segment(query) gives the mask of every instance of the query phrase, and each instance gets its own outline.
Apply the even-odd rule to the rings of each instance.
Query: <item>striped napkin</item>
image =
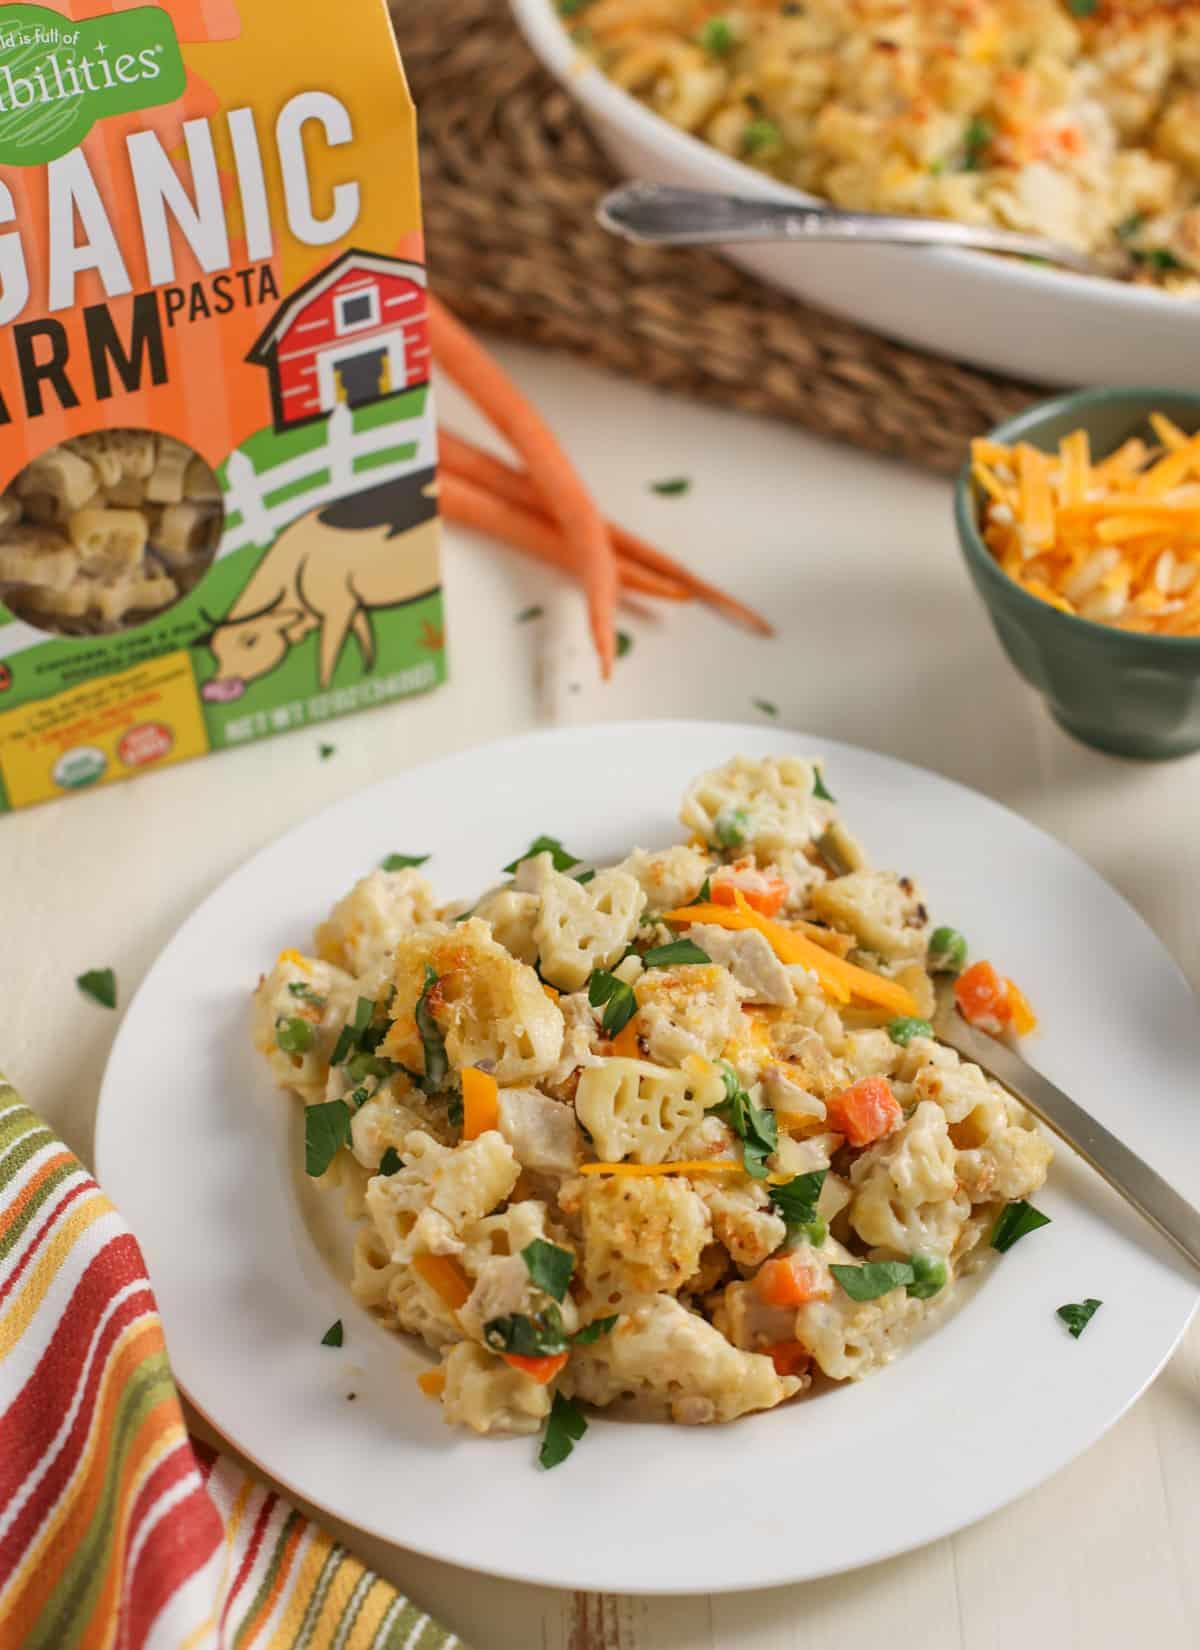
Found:
[[[0,1645],[6,1650],[414,1650],[450,1650],[461,1643],[323,1532],[234,1463],[189,1438],[168,1362],[160,1321],[137,1241],[79,1161],[0,1076]]]

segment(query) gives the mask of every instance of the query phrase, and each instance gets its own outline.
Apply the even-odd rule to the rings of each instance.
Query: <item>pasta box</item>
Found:
[[[0,813],[434,688],[445,676],[433,417],[415,119],[383,0],[175,0],[114,8],[108,0],[63,0],[0,5]]]

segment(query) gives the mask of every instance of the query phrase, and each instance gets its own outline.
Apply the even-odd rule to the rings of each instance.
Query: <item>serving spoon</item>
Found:
[[[1106,1180],[1109,1185],[1195,1265],[1200,1269],[1200,1212],[1168,1184],[1155,1170],[1007,1044],[969,1025],[956,1010],[952,982],[939,983],[933,1025],[937,1037],[996,1079]]]
[[[964,224],[953,220],[845,210],[825,205],[806,205],[637,182],[614,189],[600,201],[595,215],[602,226],[634,243],[667,246],[696,246],[763,241],[827,242],[944,247],[985,251],[1041,260],[1080,273],[1111,277],[1129,273],[1133,263],[1123,251],[1100,255],[1081,252],[1061,243],[993,225]]]

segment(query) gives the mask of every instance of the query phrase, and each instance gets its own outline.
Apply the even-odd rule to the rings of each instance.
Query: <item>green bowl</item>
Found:
[[[1000,568],[980,536],[977,525],[980,499],[968,458],[956,483],[955,511],[958,536],[970,575],[987,608],[995,631],[1013,666],[1044,696],[1052,715],[1066,731],[1089,745],[1122,756],[1153,760],[1177,757],[1200,749],[1200,637],[1164,637],[1128,632],[1064,613],[1024,591]],[[1088,432],[1094,459],[1104,457],[1132,435],[1148,433],[1148,414],[1161,411],[1190,435],[1200,429],[1200,394],[1156,389],[1102,389],[1078,392],[1039,403],[990,431],[990,439],[1008,444],[1021,440],[1051,452],[1062,437],[1081,426]]]

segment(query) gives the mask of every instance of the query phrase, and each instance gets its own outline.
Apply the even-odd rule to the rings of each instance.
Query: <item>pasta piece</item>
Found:
[[[575,1099],[576,1116],[590,1134],[599,1160],[614,1162],[626,1159],[643,1164],[662,1163],[685,1132],[701,1121],[706,1110],[724,1100],[725,1086],[720,1071],[706,1062],[689,1057],[683,1069],[670,1071],[640,1060],[619,1057],[599,1060],[581,1073]]]
[[[222,498],[221,489],[216,477],[206,462],[198,456],[192,456],[186,468],[184,482],[184,498],[189,501],[212,504],[219,504]]]
[[[162,435],[158,440],[153,467],[146,479],[146,499],[154,503],[177,504],[183,500],[185,475],[194,455],[182,443]]]
[[[148,523],[139,511],[92,506],[72,512],[66,525],[69,537],[80,553],[83,567],[88,571],[129,573],[139,567],[147,543]]]
[[[391,955],[401,937],[417,925],[431,922],[435,909],[434,893],[428,881],[415,869],[407,868],[394,872],[377,870],[360,880],[316,930],[315,943],[319,955],[359,976],[366,975]]]
[[[853,1197],[849,1207],[849,1222],[866,1244],[902,1258],[918,1251],[947,1255],[953,1250],[960,1228],[970,1212],[970,1201],[960,1188],[956,1166],[956,1151],[949,1135],[945,1114],[933,1102],[920,1103],[910,1119],[897,1131],[861,1154],[849,1170]]]
[[[666,1417],[685,1425],[727,1421],[749,1412],[773,1407],[802,1389],[797,1377],[779,1377],[770,1358],[734,1348],[715,1327],[670,1296],[661,1294],[622,1317],[612,1332],[590,1346],[576,1349],[559,1380],[564,1391],[593,1404],[609,1405],[632,1396],[630,1407],[643,1414]]]
[[[80,509],[91,500],[97,489],[98,476],[88,461],[65,446],[51,448],[28,465],[15,482],[15,491],[23,498],[36,494],[50,494],[67,512]]]
[[[733,977],[722,966],[694,964],[672,968],[655,968],[640,974],[635,987],[638,1009],[638,1030],[652,1059],[666,1065],[680,1065],[692,1055],[714,1060],[742,1027],[741,999]]]
[[[537,1432],[551,1409],[552,1386],[543,1385],[490,1352],[468,1341],[453,1347],[444,1361],[446,1380],[441,1402],[446,1423],[463,1425],[480,1435],[499,1433],[526,1435]]]
[[[206,539],[211,536],[215,523],[212,513],[196,503],[182,502],[165,505],[158,516],[153,535],[153,549],[172,570],[186,569],[207,546]]]
[[[420,1102],[415,1090],[400,1096],[392,1086],[380,1089],[355,1110],[351,1123],[351,1149],[357,1161],[373,1173],[378,1171],[381,1160],[389,1147],[399,1151],[407,1137],[415,1130],[431,1130],[426,1114],[432,1107],[418,1108]]]
[[[15,525],[21,519],[22,507],[20,502],[10,494],[6,493],[0,496],[0,534],[6,529]]]
[[[560,1056],[563,1039],[563,1017],[532,968],[516,961],[493,939],[485,923],[473,918],[451,930],[435,923],[413,930],[401,939],[395,951],[393,1024],[381,1051],[410,1068],[423,1070],[424,1050],[415,1016],[416,1003],[426,994],[428,968],[438,977],[435,990],[428,993],[427,1006],[444,1039],[446,1053],[453,1069],[476,1065],[490,1071],[502,1085],[535,1081],[553,1069]]]
[[[0,544],[0,581],[47,590],[65,591],[77,575],[79,568],[79,554],[60,531],[31,524],[21,524],[4,529]]]
[[[618,872],[633,877],[646,895],[647,910],[665,911],[683,907],[695,900],[709,870],[710,858],[685,845],[678,845],[653,853],[637,848],[615,868]]]
[[[367,1208],[382,1242],[394,1261],[407,1261],[420,1252],[445,1255],[461,1252],[463,1230],[489,1213],[512,1192],[521,1170],[507,1142],[494,1130],[450,1150],[423,1131],[415,1131],[406,1140],[401,1152],[403,1167],[391,1176],[376,1176],[367,1188]]]
[[[811,898],[813,909],[832,926],[846,929],[854,934],[863,948],[889,960],[924,957],[928,935],[928,914],[920,891],[913,881],[885,871],[859,871],[827,881],[814,889]]]
[[[823,1373],[836,1380],[859,1379],[889,1362],[916,1328],[932,1303],[910,1297],[902,1287],[869,1301],[855,1302],[839,1288],[833,1288],[828,1295],[805,1303],[796,1312],[794,1332],[797,1340],[808,1350]],[[831,1238],[822,1249],[822,1263],[857,1264],[856,1257]]]
[[[403,1268],[390,1260],[377,1235],[369,1226],[362,1226],[357,1232],[353,1251],[351,1287],[355,1298],[371,1310],[386,1310],[389,1305],[389,1290],[403,1272]]]
[[[586,885],[554,870],[549,853],[522,862],[518,876],[518,888],[539,895],[540,905],[533,931],[543,977],[562,991],[577,991],[596,968],[609,968],[620,959],[637,929],[647,899],[640,885],[630,876],[616,870],[600,871]]]
[[[142,506],[145,502],[145,482],[137,477],[123,476],[105,491],[107,502],[112,505],[124,508],[134,508]]]
[[[537,894],[521,892],[511,887],[504,887],[484,896],[475,907],[474,916],[489,924],[496,941],[521,962],[532,965],[538,961],[538,942],[535,930],[540,908],[540,900]]]
[[[704,1201],[683,1177],[645,1178],[605,1177],[589,1179],[580,1197],[583,1235],[583,1279],[593,1306],[606,1312],[633,1296],[678,1290],[697,1270],[702,1252],[713,1236]]]
[[[786,1224],[771,1203],[767,1190],[758,1182],[747,1181],[731,1185],[714,1182],[698,1182],[698,1194],[708,1206],[714,1234],[737,1264],[749,1268],[756,1267],[784,1243],[786,1236]]]
[[[816,796],[817,770],[813,763],[796,758],[754,760],[738,756],[723,767],[700,776],[687,790],[680,815],[683,825],[702,836],[714,849],[747,848],[764,864],[773,856],[805,845],[818,836],[834,816],[834,805]]]
[[[355,984],[348,974],[330,965],[289,950],[281,955],[271,973],[260,982],[253,1001],[253,1033],[255,1045],[266,1058],[277,1083],[301,1096],[308,1104],[324,1100],[331,1053],[341,1029],[354,1007]],[[311,1029],[311,1046],[304,1052],[287,1051],[279,1046],[279,1026],[290,1020],[299,1020]],[[291,989],[294,985],[301,988],[299,994]]]
[[[438,1351],[466,1340],[454,1313],[434,1290],[408,1266],[397,1266],[387,1288],[387,1308],[393,1313],[398,1327],[405,1332],[419,1336],[431,1350]],[[377,1245],[379,1241],[377,1234],[372,1234]]]

